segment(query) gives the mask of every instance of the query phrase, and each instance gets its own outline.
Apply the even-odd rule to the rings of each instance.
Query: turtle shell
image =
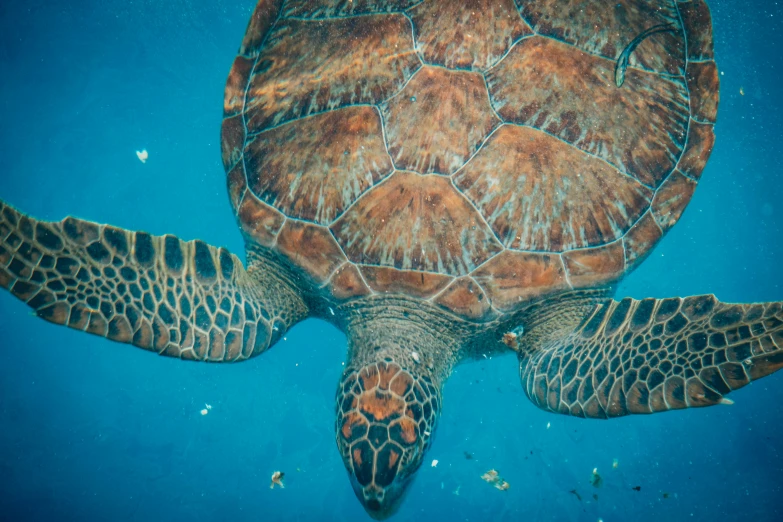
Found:
[[[326,297],[338,301],[375,293],[396,292],[429,300],[467,318],[481,319],[512,310],[533,299],[570,289],[608,285],[634,267],[680,217],[691,196],[713,146],[719,82],[713,55],[711,17],[704,1],[424,0],[260,0],[226,84],[222,133],[223,153],[231,201],[247,239],[277,251],[303,270]],[[623,86],[615,84],[615,66],[624,49],[645,30],[666,24],[669,29],[644,39],[631,54]]]

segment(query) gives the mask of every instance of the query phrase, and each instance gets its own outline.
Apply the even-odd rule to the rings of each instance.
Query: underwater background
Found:
[[[0,520],[247,521],[369,520],[351,488],[334,441],[334,396],[345,353],[345,337],[323,321],[305,320],[264,356],[234,365],[186,363],[46,323],[6,292],[0,292]],[[219,145],[224,82],[254,6],[253,0],[0,1],[0,197],[39,219],[58,220],[69,214],[130,229],[202,240],[242,255],[244,246],[227,198]],[[460,365],[445,386],[443,414],[431,449],[395,520],[605,520],[783,520],[783,371],[730,394],[736,405],[595,422],[539,411],[523,394],[514,355]],[[716,145],[694,198],[682,218],[641,267],[622,282],[616,295],[640,298],[714,293],[725,302],[783,301],[783,4],[712,0],[715,46],[722,81]],[[494,489],[479,477],[493,467],[512,485],[506,493]],[[285,471],[285,489],[269,490],[270,477],[275,470]],[[605,481],[599,490],[589,484],[594,467]],[[148,149],[149,160],[142,165],[134,151]]]

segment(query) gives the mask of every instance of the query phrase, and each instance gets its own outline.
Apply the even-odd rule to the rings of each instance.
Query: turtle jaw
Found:
[[[439,414],[440,392],[428,376],[419,375],[386,359],[357,368],[348,367],[344,373],[337,395],[337,407],[336,440],[355,493],[369,515],[377,521],[387,518],[397,511],[430,443]]]
[[[375,520],[384,520],[395,514],[398,510],[407,491],[407,488],[412,481],[414,469],[409,471],[411,472],[404,477],[398,477],[387,487],[383,488],[373,483],[363,487],[358,481],[355,475],[349,471],[351,483],[354,491],[357,497],[362,504],[369,516]]]

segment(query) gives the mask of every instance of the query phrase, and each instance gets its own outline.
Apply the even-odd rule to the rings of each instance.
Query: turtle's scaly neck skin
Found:
[[[517,350],[532,350],[542,341],[572,330],[607,291],[579,291],[561,295],[535,303],[518,313],[490,323],[472,323],[459,318],[427,302],[397,295],[378,295],[353,301],[338,307],[338,313],[348,338],[348,361],[337,392],[337,443],[357,496],[371,516],[380,519],[388,517],[395,512],[413,475],[422,463],[440,415],[442,385],[461,360],[510,351],[501,341],[504,333],[525,323],[530,333],[521,335]]]
[[[542,298],[511,314],[501,314],[491,321],[480,322],[463,319],[427,301],[397,294],[375,294],[341,303],[335,302],[306,276],[299,273],[278,254],[250,244],[248,250],[248,274],[256,277],[266,293],[285,295],[299,288],[304,296],[292,312],[298,318],[307,311],[332,323],[346,334],[348,341],[346,367],[339,384],[336,399],[336,441],[356,494],[372,518],[383,519],[395,513],[430,444],[441,412],[443,385],[457,364],[467,359],[487,357],[516,350],[522,356],[528,355],[550,339],[561,337],[574,330],[591,309],[608,295],[609,289],[572,291]],[[515,331],[519,335],[512,347],[503,343],[504,333]]]

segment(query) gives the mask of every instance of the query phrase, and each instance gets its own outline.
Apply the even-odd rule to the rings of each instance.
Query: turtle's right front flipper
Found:
[[[748,304],[720,303],[712,294],[683,298],[607,301],[594,309],[574,332],[560,339],[553,339],[531,355],[520,356],[520,372],[526,393],[536,405],[546,410],[583,417],[604,418],[730,403],[724,395],[783,368],[783,302]]]
[[[171,235],[153,236],[144,232],[132,232],[69,217],[58,223],[33,220],[0,200],[0,285],[33,308],[36,314],[46,320],[174,357],[217,362],[242,360],[260,354],[276,342],[288,328],[307,315],[307,308],[295,289],[278,278],[250,276],[237,257],[222,248],[216,248],[199,241],[184,242]]]

